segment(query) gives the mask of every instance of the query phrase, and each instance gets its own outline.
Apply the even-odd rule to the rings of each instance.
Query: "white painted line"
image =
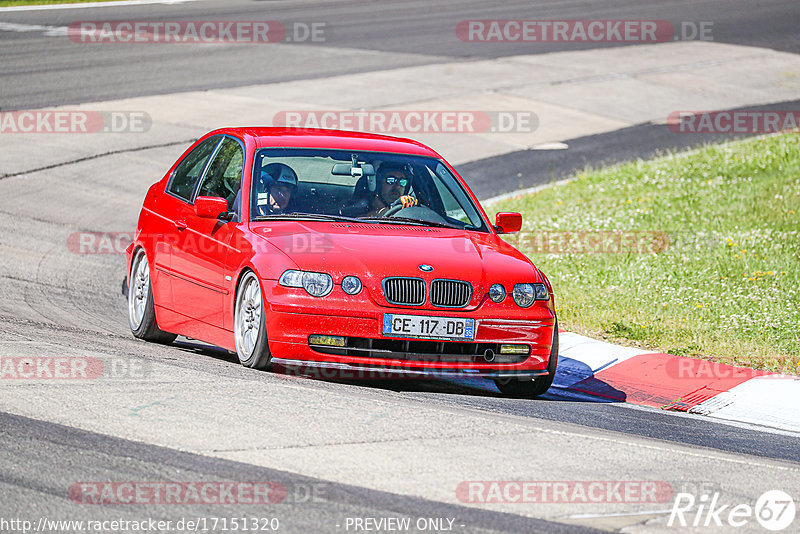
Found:
[[[511,199],[520,196],[527,196],[554,186],[561,186],[567,184],[575,178],[569,178],[545,184],[540,185],[503,194],[481,201],[481,204],[485,206],[491,205],[500,201]]]
[[[10,12],[33,11],[63,9],[76,9],[105,7],[128,6],[155,4],[163,4],[170,5],[196,1],[198,0],[118,0],[118,1],[57,4],[37,5],[6,7],[0,8],[0,12]]]
[[[656,515],[669,514],[673,511],[670,509],[665,510],[642,511],[634,512],[624,512],[604,514],[579,514],[567,516],[568,519],[591,519],[595,518],[618,517],[639,516]]]
[[[543,143],[535,145],[530,148],[532,150],[565,150],[569,148],[568,144],[561,142],[550,142],[548,143]]]
[[[618,408],[658,413],[662,416],[677,418],[676,420],[685,419],[687,418],[702,421],[710,421],[707,416],[690,412],[683,412],[667,410],[663,410],[659,408],[622,402],[608,403]],[[765,433],[800,438],[800,432],[794,432],[762,425],[732,420],[721,419],[717,418],[712,421],[716,424],[720,424],[734,428],[745,429]],[[576,390],[562,389],[557,392],[564,396],[574,397],[589,401],[590,400],[597,402],[597,397],[584,394],[584,397],[578,396]]]
[[[551,187],[564,185],[576,179],[574,175],[568,178],[515,191],[499,195],[480,201],[481,205],[486,206],[490,206],[495,203],[517,197],[530,195]],[[700,146],[665,155],[651,160],[654,161],[660,161],[673,159],[681,159],[698,153],[706,148],[705,146]],[[782,131],[777,133],[763,134],[748,138],[748,140],[757,140],[782,135]],[[623,161],[603,168],[608,169],[618,167],[631,162],[629,161]],[[722,146],[727,146],[741,140],[732,140],[719,143]],[[581,171],[575,171],[576,175],[581,173]],[[546,144],[536,146],[545,146]]]
[[[12,23],[6,22],[0,22],[0,31],[24,33],[27,32],[44,32],[44,36],[53,37],[68,36],[68,27],[64,26],[48,26]]]

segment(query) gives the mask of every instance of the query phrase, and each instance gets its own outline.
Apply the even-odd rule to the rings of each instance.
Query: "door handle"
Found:
[[[185,221],[183,220],[177,220],[173,222],[178,231],[182,231],[186,229],[187,225]]]

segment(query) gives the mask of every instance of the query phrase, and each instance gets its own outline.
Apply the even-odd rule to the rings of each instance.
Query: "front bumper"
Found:
[[[489,306],[470,311],[440,308],[432,309],[378,306],[365,297],[357,301],[338,290],[323,298],[315,298],[296,290],[279,286],[275,281],[263,280],[262,286],[269,309],[266,315],[269,346],[275,363],[294,366],[301,365],[341,371],[391,373],[423,377],[448,376],[478,376],[492,378],[528,378],[546,375],[551,352],[555,319],[550,302],[544,302],[523,310],[510,303],[505,308]],[[429,352],[422,356],[411,351],[406,354],[399,350],[392,350],[389,357],[382,357],[379,351],[325,350],[309,344],[309,336],[315,334],[344,337],[354,341],[374,340],[377,344],[403,338],[383,337],[382,328],[384,313],[395,313],[447,317],[467,317],[475,319],[475,339],[469,342],[433,341],[429,345],[460,344],[459,351],[467,345],[475,345],[479,350],[469,353],[469,346],[464,357],[454,357],[454,345],[438,354]],[[483,348],[508,343],[529,346],[529,355],[505,361],[482,361]]]
[[[344,363],[296,360],[273,357],[272,364],[281,368],[284,374],[296,374],[300,376],[327,379],[353,380],[362,379],[393,379],[398,377],[427,379],[440,378],[462,378],[513,379],[531,379],[548,375],[548,370],[526,370],[522,369],[502,370],[472,369],[468,368],[452,369],[433,369],[427,368],[413,369],[395,366],[362,365],[350,363]]]

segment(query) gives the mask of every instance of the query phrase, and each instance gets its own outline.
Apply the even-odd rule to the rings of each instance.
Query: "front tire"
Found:
[[[133,334],[137,338],[152,342],[167,344],[175,340],[177,335],[164,331],[159,328],[156,320],[149,265],[144,251],[140,249],[136,254],[132,263],[128,293],[129,325]]]
[[[234,330],[236,350],[240,363],[247,367],[265,370],[271,366],[271,354],[269,350],[265,322],[265,317],[261,287],[257,277],[252,271],[248,271],[242,279],[237,290],[234,311]]]
[[[553,341],[548,366],[548,375],[531,380],[505,379],[495,379],[495,384],[504,396],[515,398],[535,398],[546,393],[551,386],[554,380],[557,368],[559,344],[558,324],[556,319],[554,326],[553,335]]]

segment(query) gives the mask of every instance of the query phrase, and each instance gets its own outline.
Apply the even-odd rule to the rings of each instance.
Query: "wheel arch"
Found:
[[[253,266],[248,264],[241,267],[234,286],[232,305],[232,310],[233,314],[232,323],[234,330],[233,334],[235,350],[238,355],[238,344],[236,336],[236,325],[237,301],[242,283],[245,277],[251,272],[261,292],[262,322],[261,326],[263,334],[263,341],[258,343],[263,343],[265,355],[259,355],[254,364],[244,364],[248,367],[254,367],[258,369],[268,369],[270,365],[271,355],[269,344],[269,337],[266,328],[266,317],[270,310],[269,303],[265,296],[263,281],[258,272]],[[244,363],[240,356],[240,362]]]

